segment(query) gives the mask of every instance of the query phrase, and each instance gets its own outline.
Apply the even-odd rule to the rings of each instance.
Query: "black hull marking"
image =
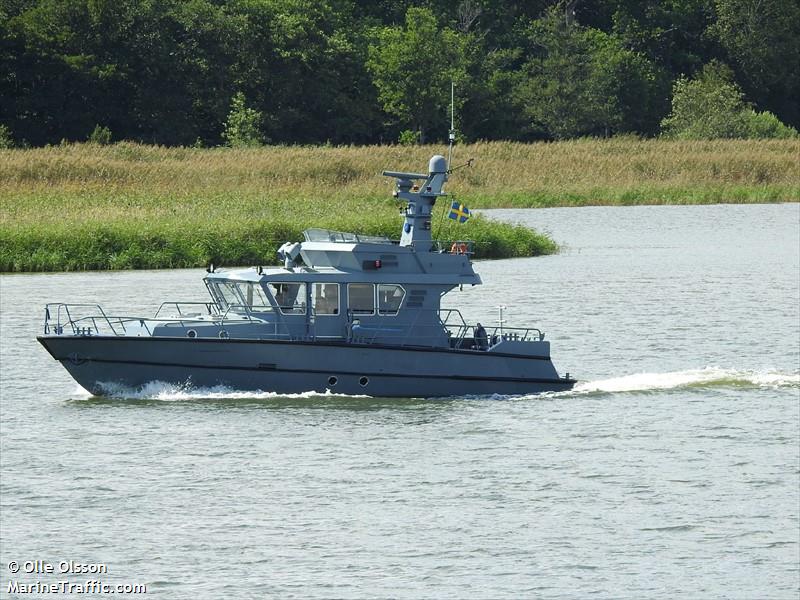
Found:
[[[506,353],[492,352],[468,349],[438,348],[411,346],[393,346],[381,344],[365,344],[330,341],[289,341],[281,340],[229,338],[225,339],[209,338],[196,338],[153,336],[149,337],[117,336],[38,336],[37,340],[47,348],[46,341],[53,339],[99,340],[109,340],[131,342],[148,342],[152,341],[165,342],[181,342],[223,344],[275,344],[296,346],[301,345],[329,347],[357,348],[413,352],[417,353],[421,352],[455,354],[478,355],[495,358],[511,358],[550,361],[551,356],[534,356]]]

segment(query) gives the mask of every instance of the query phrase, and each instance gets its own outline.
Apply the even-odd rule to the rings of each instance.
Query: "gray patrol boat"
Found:
[[[207,303],[164,302],[152,318],[107,315],[99,305],[47,304],[43,335],[36,338],[82,387],[94,394],[107,395],[122,387],[135,389],[153,381],[200,387],[224,386],[237,390],[257,390],[285,394],[311,391],[390,397],[442,397],[466,395],[510,395],[569,390],[576,380],[558,374],[550,358],[550,345],[538,329],[499,326],[489,331],[466,323],[458,310],[440,308],[441,297],[458,286],[482,284],[471,263],[472,243],[442,244],[431,239],[432,210],[448,178],[448,161],[440,155],[430,159],[428,173],[383,172],[397,181],[394,196],[403,203],[404,222],[400,241],[318,229],[307,230],[301,243],[285,243],[278,252],[283,268],[254,268],[217,272],[211,267],[204,281],[211,298]]]

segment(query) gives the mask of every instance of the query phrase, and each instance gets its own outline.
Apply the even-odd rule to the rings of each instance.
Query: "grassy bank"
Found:
[[[0,150],[0,271],[202,266],[211,260],[223,264],[266,264],[275,260],[275,250],[283,241],[299,239],[303,228],[318,226],[398,237],[400,219],[391,199],[392,181],[379,175],[383,169],[423,171],[431,154],[444,151],[442,147],[270,147],[250,150],[165,148],[122,143],[110,146],[72,145],[26,150]],[[685,203],[800,201],[800,141],[751,141],[675,142],[656,140],[614,139],[574,141],[548,144],[480,143],[457,147],[454,164],[475,157],[475,166],[456,172],[447,189],[471,208]],[[528,230],[477,218],[462,226],[436,217],[434,231],[440,239],[475,238],[481,257],[529,255],[555,251],[553,242]]]

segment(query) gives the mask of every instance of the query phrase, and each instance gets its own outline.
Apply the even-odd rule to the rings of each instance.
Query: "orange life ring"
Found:
[[[467,244],[462,242],[454,242],[451,247],[450,252],[452,254],[467,254],[468,250]]]

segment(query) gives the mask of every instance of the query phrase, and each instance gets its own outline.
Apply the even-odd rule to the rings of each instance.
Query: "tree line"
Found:
[[[688,137],[794,137],[800,124],[800,3],[796,0],[244,0],[0,0],[0,145],[42,145],[70,141],[132,140],[162,145],[313,144],[357,144],[446,140],[449,127],[450,83],[454,82],[457,128],[462,139],[546,140],[624,134]]]

